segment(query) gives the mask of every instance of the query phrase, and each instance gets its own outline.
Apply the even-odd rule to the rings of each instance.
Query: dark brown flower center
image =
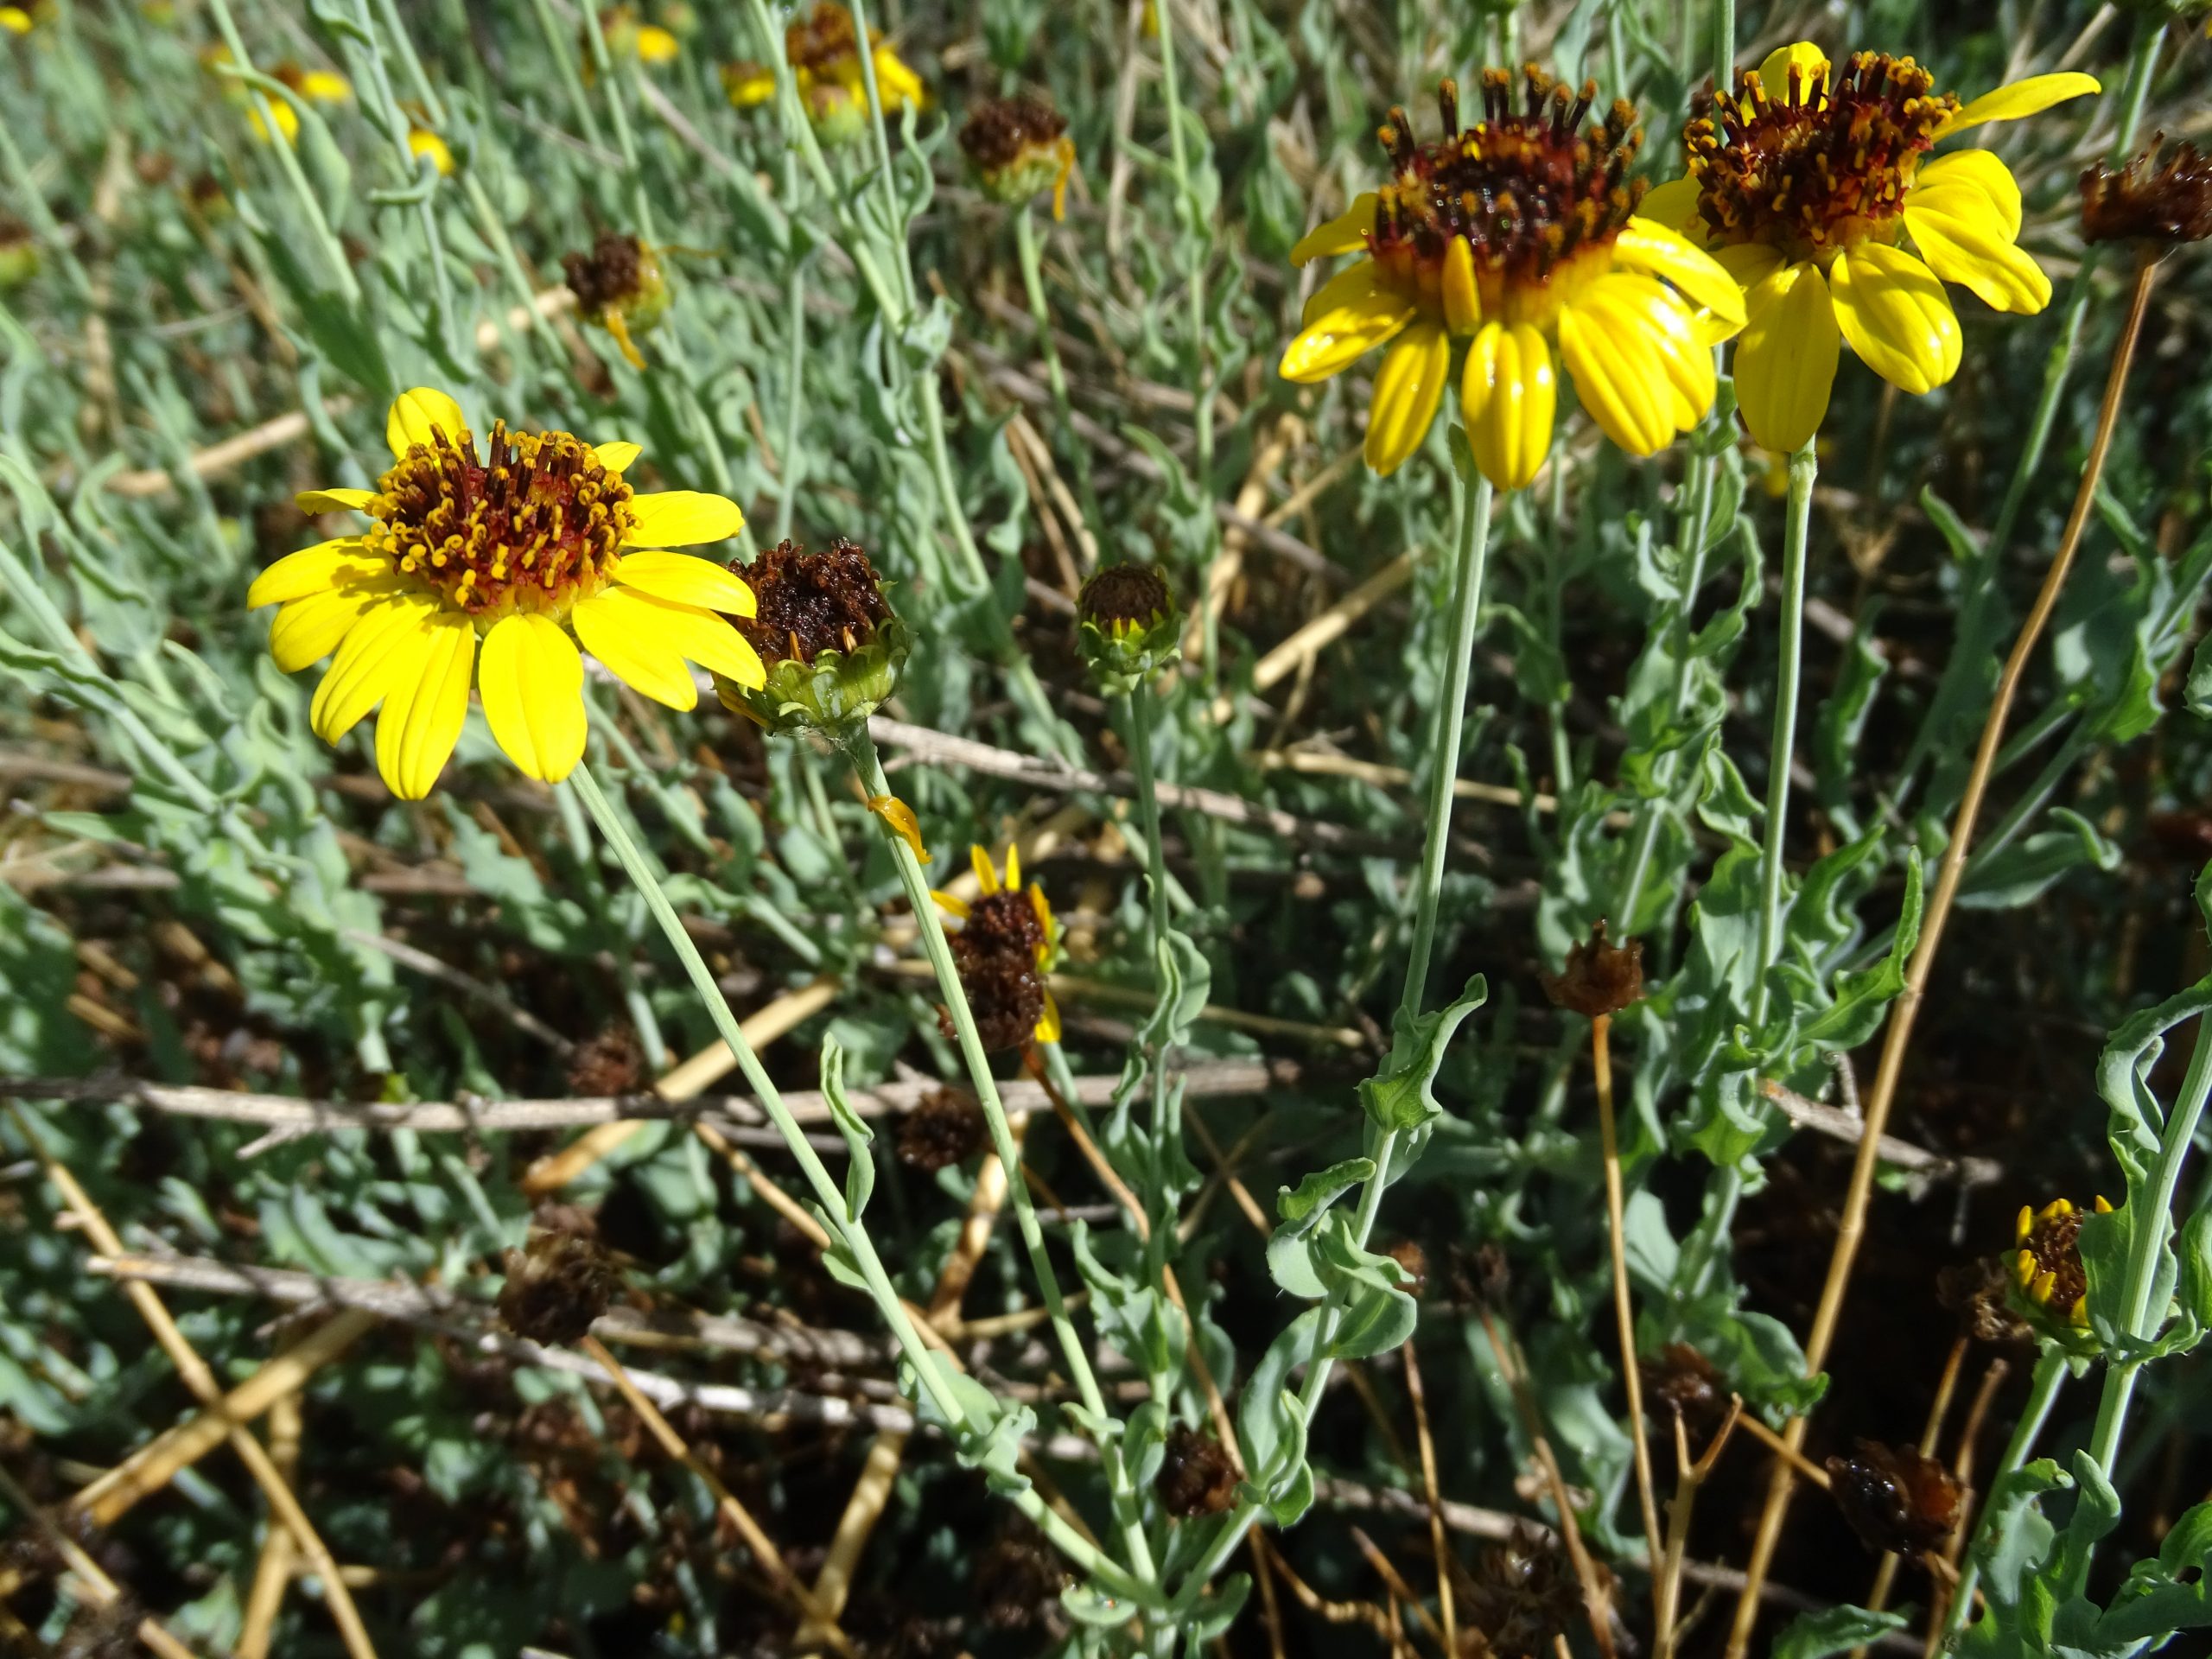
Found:
[[[2212,238],[2212,160],[2189,143],[2177,145],[2159,165],[2163,134],[2155,136],[2149,148],[2118,171],[2094,164],[2082,175],[2082,223],[2085,240],[2094,242],[2138,238],[2170,245]]]
[[[810,555],[789,539],[761,553],[750,566],[737,567],[756,597],[756,615],[735,620],[737,627],[766,661],[792,659],[809,664],[824,649],[850,653],[874,638],[877,627],[893,616],[868,556],[859,546],[841,537],[827,550]]]
[[[597,236],[589,252],[573,252],[563,257],[569,287],[575,295],[578,308],[588,315],[639,299],[645,289],[651,256],[636,237],[605,230]]]
[[[630,486],[601,464],[593,448],[569,433],[510,434],[504,423],[494,423],[480,460],[472,435],[435,431],[431,445],[416,443],[382,476],[369,511],[377,522],[365,538],[372,549],[390,555],[399,569],[440,588],[451,603],[476,615],[516,609],[564,613],[575,601],[599,589],[634,522]]]
[[[1461,132],[1456,86],[1446,80],[1439,92],[1443,137],[1433,143],[1416,143],[1405,111],[1395,108],[1378,136],[1395,162],[1395,180],[1379,189],[1376,226],[1368,244],[1378,267],[1402,289],[1439,313],[1445,257],[1452,241],[1464,241],[1470,250],[1484,316],[1541,321],[1556,309],[1565,285],[1554,279],[1587,265],[1602,271],[1605,264],[1585,256],[1602,254],[1631,216],[1645,187],[1626,177],[1642,138],[1630,105],[1617,101],[1601,121],[1578,131],[1597,94],[1594,82],[1586,83],[1577,94],[1530,64],[1521,74],[1521,108],[1513,108],[1515,78],[1503,70],[1485,70],[1482,79],[1484,118]]]
[[[1160,570],[1150,565],[1128,563],[1098,570],[1084,583],[1077,602],[1078,617],[1109,634],[1145,628],[1166,613],[1171,603],[1168,588]]]
[[[2087,1276],[2076,1243],[2085,1215],[2071,1206],[2062,1211],[2039,1213],[2018,1248],[2020,1255],[2032,1260],[2033,1272],[2024,1287],[2033,1299],[2062,1317],[2069,1317],[2087,1292]]]
[[[1033,153],[1051,155],[1067,128],[1066,119],[1045,100],[1027,94],[985,101],[976,107],[963,126],[957,137],[963,151],[980,173],[988,175],[1014,167]]]
[[[1941,124],[1961,106],[1955,95],[1933,93],[1931,74],[1910,59],[1863,52],[1847,60],[1840,73],[1790,66],[1787,86],[1766,87],[1756,71],[1739,73],[1735,93],[1715,93],[1709,109],[1688,124],[1683,136],[1691,175],[1700,182],[1699,212],[1708,236],[1719,243],[1765,242],[1796,257],[1823,257],[1871,236],[1892,234],[1921,156],[1933,146]]]

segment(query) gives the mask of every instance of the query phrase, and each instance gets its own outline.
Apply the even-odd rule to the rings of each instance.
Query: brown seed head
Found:
[[[1977,1339],[1993,1344],[2024,1341],[2031,1334],[2030,1326],[2013,1312],[2007,1295],[2012,1278],[2000,1258],[1983,1256],[1945,1268],[1937,1274],[1936,1287],[1939,1302],[1960,1313],[1964,1327]]]
[[[1591,940],[1571,946],[1563,972],[1556,976],[1543,976],[1544,988],[1554,1004],[1593,1018],[1615,1014],[1643,998],[1641,941],[1633,939],[1618,948],[1607,943],[1605,922],[1601,918],[1595,925]]]
[[[897,1134],[897,1153],[902,1163],[930,1173],[965,1160],[983,1146],[986,1124],[976,1099],[963,1090],[942,1087],[929,1093],[899,1119]]]
[[[1834,1497],[1847,1521],[1865,1543],[1876,1551],[1915,1556],[1947,1541],[1957,1521],[1961,1490],[1941,1463],[1910,1446],[1891,1447],[1860,1439],[1852,1457],[1829,1457],[1826,1461]]]
[[[1055,1630],[1065,1623],[1058,1598],[1068,1576],[1054,1548],[1027,1521],[1014,1517],[1006,1521],[1003,1530],[982,1548],[975,1558],[973,1592],[986,1624],[999,1630],[1026,1630],[1040,1625]]]
[[[2212,238],[2212,160],[2190,143],[2176,144],[2159,164],[2164,134],[2154,136],[2150,147],[2119,170],[2093,164],[2082,174],[2082,226],[2084,239],[2091,243],[2140,238],[2162,252],[2177,245]]]
[[[637,238],[609,230],[600,232],[588,252],[572,252],[563,256],[563,264],[580,310],[589,316],[610,307],[618,308],[643,296],[651,257]]]
[[[2086,1214],[2067,1199],[2058,1198],[2037,1211],[2023,1205],[2016,1224],[2016,1246],[2012,1262],[2014,1282],[2024,1297],[2077,1325],[2088,1324],[2088,1277],[2076,1243]],[[2094,1201],[2098,1212],[2109,1211],[2110,1205],[2101,1197]]]
[[[986,100],[975,106],[958,134],[958,142],[963,153],[979,172],[988,175],[1017,166],[1029,153],[1052,150],[1066,130],[1067,122],[1046,99],[1026,94]]]
[[[855,543],[840,537],[826,550],[810,555],[789,539],[761,553],[751,565],[736,568],[756,594],[756,615],[734,619],[736,626],[767,663],[792,658],[810,664],[823,650],[849,653],[873,639],[878,626],[893,615],[866,551]]]
[[[588,1096],[612,1096],[630,1094],[638,1090],[644,1075],[644,1055],[634,1030],[626,1023],[609,1026],[576,1048],[570,1058],[567,1076],[571,1095]]]
[[[1464,1616],[1498,1659],[1532,1659],[1552,1653],[1555,1638],[1567,1630],[1582,1606],[1581,1592],[1573,1569],[1557,1540],[1540,1537],[1516,1526],[1508,1539],[1487,1548],[1478,1564]]]
[[[1234,1465],[1222,1446],[1207,1434],[1179,1423],[1173,1428],[1166,1441],[1166,1456],[1154,1488],[1168,1513],[1181,1519],[1222,1513],[1233,1505],[1237,1481]]]
[[[1652,1415],[1663,1423],[1670,1416],[1679,1415],[1688,1428],[1705,1428],[1718,1421],[1729,1393],[1723,1377],[1697,1349],[1687,1344],[1675,1343],[1638,1362],[1647,1405]]]
[[[1031,893],[1025,891],[1004,891],[983,896],[973,901],[959,936],[971,952],[1018,950],[1034,955],[1039,948],[1049,943],[1045,921]]]
[[[1077,600],[1077,616],[1109,635],[1143,629],[1167,613],[1173,602],[1165,578],[1157,567],[1139,563],[1125,563],[1103,569],[1086,580]]]
[[[987,948],[964,931],[951,940],[952,952],[982,1046],[988,1052],[1020,1048],[1030,1043],[1045,1009],[1046,986],[1032,948]],[[956,1034],[949,1012],[940,1015],[941,1026],[949,1039]]]
[[[524,1250],[506,1253],[507,1281],[498,1299],[500,1320],[516,1335],[550,1346],[568,1345],[583,1338],[594,1320],[607,1310],[618,1286],[615,1272],[595,1241],[578,1232],[534,1232]]]

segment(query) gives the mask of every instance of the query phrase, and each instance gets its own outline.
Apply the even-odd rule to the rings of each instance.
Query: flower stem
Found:
[[[1148,938],[1151,958],[1156,963],[1171,925],[1160,818],[1152,754],[1154,725],[1152,687],[1148,684],[1137,686],[1122,700],[1127,717],[1130,753],[1136,782],[1141,829],[1144,838],[1147,887]],[[1151,1057],[1154,1108],[1154,1140],[1155,1150],[1163,1152],[1176,1126],[1167,1108],[1166,1055],[1163,1050]]]
[[[799,437],[804,403],[804,367],[807,346],[805,317],[806,260],[794,257],[786,280],[787,340],[785,416],[779,458],[782,469],[775,524],[775,542],[781,543],[790,537],[803,468]]]
[[[922,944],[934,969],[995,1150],[1008,1175],[1008,1198],[1035,1279],[1071,1379],[1085,1409],[1103,1421],[1109,1410],[1083,1338],[1069,1313],[1025,1179],[1017,1145],[928,885],[913,848],[887,823],[882,831],[906,891]],[[1108,1439],[1099,1446],[1118,1519],[1134,1568],[1148,1583],[1155,1574],[1142,1525],[1141,1506],[1115,1440]],[[879,797],[893,793],[872,740],[862,724],[850,740],[849,756],[868,796]]]
[[[1732,88],[1734,79],[1735,53],[1735,0],[1715,0],[1713,21],[1712,46],[1713,50],[1712,67],[1713,89],[1717,92],[1727,92]]]
[[[2041,1353],[2031,1376],[2031,1393],[2005,1448],[1984,1486],[1990,1492],[2004,1477],[2022,1465],[2039,1437],[2069,1369],[2063,1351],[2052,1345]],[[1970,1613],[1980,1568],[1974,1549],[1988,1522],[1989,1511],[1986,1503],[1960,1567],[1959,1578],[1942,1621],[1942,1639],[1947,1642],[1962,1629]]]
[[[1782,582],[1781,626],[1761,863],[1761,898],[1756,979],[1751,993],[1751,1014],[1754,1028],[1763,1023],[1767,1009],[1767,975],[1779,954],[1785,846],[1796,723],[1801,685],[1806,569],[1811,499],[1817,471],[1816,437],[1808,439],[1790,458]]]
[[[2129,312],[2115,349],[2100,412],[2071,513],[2031,612],[2012,643],[1991,702],[1948,836],[1901,992],[1891,1007],[1877,1073],[1863,1103],[1861,1138],[1820,1301],[1803,1349],[1809,1376],[1825,1363],[1863,1234],[1885,1130],[1918,1012],[1961,880],[2012,702],[2058,600],[2092,510],[2157,268],[2153,259],[2139,259]],[[1729,1659],[1745,1654],[1759,1611],[1759,1592],[1773,1555],[1794,1486],[1793,1471],[1785,1459],[1775,1466],[1751,1550],[1726,1652]],[[1784,1436],[1790,1452],[1802,1448],[1810,1421],[1809,1413],[1791,1419]]]
[[[1462,513],[1459,526],[1455,600],[1446,664],[1447,686],[1440,712],[1434,773],[1428,791],[1421,883],[1417,902],[1414,948],[1402,997],[1402,1013],[1416,1014],[1423,995],[1442,882],[1443,855],[1449,843],[1455,777],[1486,558],[1494,489],[1473,467],[1461,435],[1454,433],[1452,446]],[[1364,1249],[1390,1179],[1400,1133],[1393,1128],[1377,1130],[1368,1152],[1376,1169],[1362,1187],[1352,1226],[1355,1246]],[[1233,1511],[1209,1551],[1185,1579],[1176,1604],[1190,1601],[1228,1560],[1265,1505],[1248,1497]],[[1298,1395],[1301,1414],[1309,1423],[1333,1367],[1326,1353],[1341,1321],[1344,1304],[1333,1295],[1322,1305],[1313,1353]]]
[[[568,781],[652,912],[750,1087],[798,1163],[828,1225],[853,1258],[877,1307],[905,1355],[923,1393],[957,1434],[968,1427],[967,1415],[957,1395],[946,1386],[939,1363],[925,1347],[863,1224],[847,1212],[843,1192],[812,1147],[752,1047],[645,856],[601,791],[587,762],[580,762]],[[1071,1560],[1117,1593],[1141,1596],[1143,1588],[1029,1490],[1014,1500]]]
[[[1042,280],[1040,254],[1033,206],[1025,202],[1016,212],[1017,249],[1029,306],[1037,327],[1039,349],[1046,367],[1048,381],[1061,431],[1073,456],[1079,503],[1096,549],[1103,550],[1105,541],[1103,516],[1096,495],[1089,448],[1076,435],[1071,395],[1052,330],[1051,315]]]

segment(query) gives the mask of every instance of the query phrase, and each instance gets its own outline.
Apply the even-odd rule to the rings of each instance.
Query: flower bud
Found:
[[[1142,684],[1179,656],[1180,618],[1164,576],[1155,566],[1130,563],[1100,569],[1085,582],[1077,600],[1078,644],[1084,660],[1103,693],[1110,696],[1126,695]]]

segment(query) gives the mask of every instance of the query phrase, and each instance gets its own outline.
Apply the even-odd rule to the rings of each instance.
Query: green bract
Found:
[[[766,681],[760,690],[748,689],[718,674],[714,678],[723,706],[752,720],[771,733],[785,735],[811,729],[839,741],[861,726],[893,692],[912,645],[911,633],[894,615],[878,625],[873,637],[851,652],[825,647],[808,661],[791,657],[765,661]]]

